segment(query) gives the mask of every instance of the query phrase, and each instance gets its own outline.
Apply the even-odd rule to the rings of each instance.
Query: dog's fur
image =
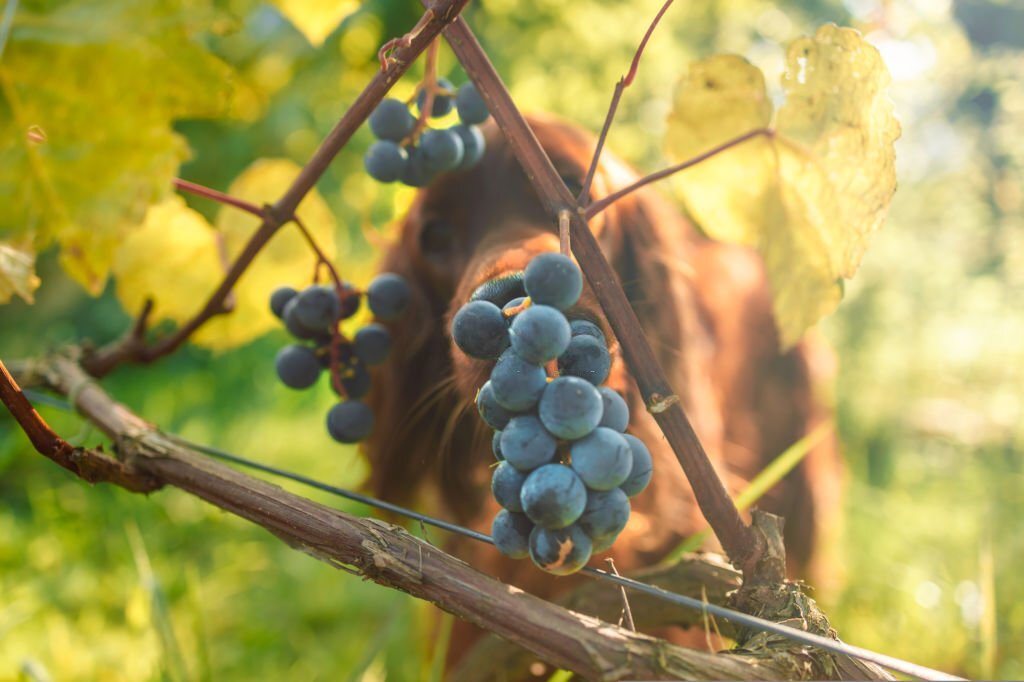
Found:
[[[496,276],[523,269],[534,254],[559,249],[554,226],[502,136],[492,125],[486,128],[487,152],[480,165],[468,171],[445,174],[418,195],[381,267],[407,277],[413,291],[408,313],[391,325],[395,341],[391,359],[376,373],[370,401],[378,423],[366,446],[372,469],[370,488],[384,499],[410,503],[487,533],[497,508],[490,496],[490,433],[475,412],[474,397],[492,364],[467,358],[450,340],[450,320],[478,285]],[[765,274],[759,257],[749,250],[706,240],[652,190],[643,189],[612,205],[590,224],[635,309],[646,335],[727,487],[734,492],[827,415],[814,393],[816,380],[828,371],[829,355],[808,341],[780,354]],[[674,454],[644,406],[588,286],[575,312],[603,324],[615,360],[608,384],[625,395],[632,414],[629,430],[649,445],[656,472],[649,489],[634,499],[630,523],[609,552],[621,572],[651,564],[705,524]],[[791,574],[805,578],[821,531],[837,504],[838,464],[834,442],[828,438],[758,504],[762,508],[784,516]],[[527,561],[511,561],[483,544],[456,540],[449,549],[479,569],[544,597],[565,589],[573,580],[546,575]],[[531,126],[569,188],[578,192],[595,141],[574,127],[546,118],[531,118]],[[590,193],[599,198],[630,183],[636,176],[606,152]],[[473,635],[457,630],[455,651],[465,646]]]

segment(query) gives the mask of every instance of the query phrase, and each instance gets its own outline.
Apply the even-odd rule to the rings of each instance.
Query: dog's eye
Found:
[[[431,219],[424,224],[420,232],[419,239],[421,249],[425,255],[442,255],[446,254],[452,245],[453,235],[453,231],[451,227],[447,222],[436,219]]]

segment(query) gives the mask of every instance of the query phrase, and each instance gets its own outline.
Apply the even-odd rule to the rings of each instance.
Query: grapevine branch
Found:
[[[378,520],[355,517],[325,506],[219,464],[164,435],[106,394],[75,362],[59,355],[40,363],[36,370],[56,391],[69,396],[78,410],[112,439],[132,478],[105,479],[145,493],[154,487],[129,487],[137,479],[176,487],[269,530],[286,543],[340,569],[431,602],[445,610],[532,651],[535,656],[589,679],[785,679],[798,670],[812,672],[802,652],[787,660],[778,652],[722,656],[678,647],[542,600],[487,576],[398,527]],[[0,374],[0,395],[28,434],[36,433],[40,419],[16,405],[21,392],[5,368]],[[39,440],[43,449],[63,447],[48,440]]]
[[[124,362],[149,363],[176,350],[207,321],[225,310],[225,303],[235,284],[256,256],[282,225],[294,215],[295,209],[324,173],[332,161],[381,100],[415,60],[434,40],[444,27],[456,19],[469,0],[439,0],[436,4],[424,13],[414,30],[399,40],[385,60],[387,66],[378,71],[328,135],[281,198],[261,215],[262,222],[242,251],[229,268],[223,280],[198,313],[172,333],[150,345],[144,339],[132,334],[97,350],[83,359],[83,365],[94,378],[103,376]]]
[[[460,18],[444,30],[445,37],[487,104],[488,108],[548,211],[555,218],[565,209],[571,214],[571,246],[622,348],[626,360],[648,406],[680,462],[694,491],[698,504],[731,560],[741,567],[747,579],[754,580],[765,543],[763,539],[744,523],[710,461],[668,381],[643,333],[638,319],[587,224],[582,210],[560,177],[527,123],[515,106],[507,89],[466,22]],[[774,574],[756,578],[771,582],[784,577]]]

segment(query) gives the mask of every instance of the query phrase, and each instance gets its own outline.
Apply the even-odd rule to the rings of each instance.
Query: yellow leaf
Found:
[[[168,320],[181,324],[196,313],[223,277],[217,253],[216,235],[202,215],[187,207],[181,197],[172,197],[147,210],[142,226],[128,235],[114,253],[112,267],[118,300],[129,314],[138,315],[148,298],[154,300],[151,321]]]
[[[691,213],[710,237],[756,247],[762,253],[773,289],[775,317],[783,346],[793,345],[807,328],[836,308],[842,296],[842,279],[854,275],[871,235],[881,224],[895,188],[894,144],[900,130],[883,91],[890,79],[878,52],[855,31],[830,25],[821,27],[814,38],[801,38],[789,46],[783,82],[787,100],[776,116],[774,136],[752,138],[677,175],[677,185]],[[689,159],[752,130],[770,125],[772,109],[760,70],[738,56],[716,56],[695,64],[680,81],[666,139],[668,154],[679,160]]]
[[[269,298],[272,291],[283,284],[300,288],[310,283],[316,262],[315,255],[295,224],[287,224],[280,229],[241,277],[235,288],[235,308],[232,313],[215,318],[201,328],[192,339],[197,343],[210,348],[221,349],[237,346],[281,326],[269,310]],[[282,159],[262,159],[249,166],[229,187],[228,194],[261,205],[275,200],[282,195],[300,171],[300,167],[291,161]],[[335,240],[336,223],[332,212],[315,189],[300,204],[297,213],[327,258],[333,260],[337,252]],[[220,208],[215,225],[221,233],[229,259],[235,260],[260,224],[259,218],[227,206]]]
[[[301,32],[314,47],[319,47],[330,33],[334,30],[343,19],[358,10],[360,3],[356,0],[272,0],[284,16]]]
[[[0,241],[0,304],[7,303],[15,293],[26,302],[33,303],[33,293],[41,282],[35,273],[35,252],[6,241]]]

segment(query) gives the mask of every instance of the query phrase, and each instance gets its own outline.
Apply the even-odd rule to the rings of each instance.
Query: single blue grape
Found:
[[[353,348],[355,356],[368,366],[378,365],[385,361],[391,348],[392,340],[389,330],[379,323],[370,323],[358,330],[353,340]]]
[[[581,271],[570,258],[558,253],[543,253],[533,258],[526,268],[524,274],[524,283],[527,293],[535,303],[552,306],[560,310],[564,310],[574,305],[578,300],[582,292],[583,283]]]
[[[491,440],[492,451],[495,457],[499,462],[504,460],[504,456],[501,450],[500,444],[501,438],[503,432],[500,430],[495,430]]]
[[[431,109],[430,116],[435,118],[443,116],[451,111],[454,104],[454,100],[452,96],[446,93],[454,90],[453,84],[448,80],[444,78],[438,78],[436,83],[437,87]],[[417,107],[422,111],[426,101],[426,89],[419,91],[417,98]]]
[[[465,82],[457,91],[455,102],[459,117],[462,123],[471,125],[483,123],[490,115],[487,106],[473,82]]]
[[[510,511],[523,512],[523,505],[521,499],[521,493],[527,474],[521,472],[506,461],[502,461],[494,470],[491,483],[492,494],[499,505]]]
[[[588,320],[582,319],[574,319],[570,321],[571,336],[587,335],[592,336],[600,340],[607,347],[606,337],[598,325]]]
[[[620,487],[627,496],[634,497],[645,489],[653,476],[653,461],[649,450],[641,440],[630,434],[622,434],[630,447],[632,455],[632,465],[629,475]]]
[[[602,418],[598,425],[610,428],[620,433],[624,433],[628,425],[630,416],[628,406],[623,398],[617,392],[606,386],[600,386],[598,390],[602,398],[603,407]]]
[[[363,440],[371,433],[374,423],[373,411],[366,404],[359,400],[350,399],[341,402],[332,407],[327,416],[327,425],[328,431],[332,438],[341,443],[354,443]]]
[[[325,328],[309,328],[301,322],[297,313],[298,294],[285,305],[283,310],[282,319],[288,332],[297,339],[310,340],[324,335]]]
[[[313,385],[320,375],[321,367],[315,352],[310,347],[299,345],[290,345],[282,348],[277,354],[275,361],[276,370],[279,378],[286,386],[295,389],[304,389]]]
[[[502,431],[501,451],[506,461],[521,471],[527,472],[552,461],[557,449],[557,442],[544,428],[539,419],[533,415],[521,415],[512,418]]]
[[[492,370],[489,382],[492,386],[494,398],[502,406],[511,411],[518,412],[530,410],[542,396],[547,385],[547,376],[543,368],[522,359],[510,348],[501,355]]]
[[[430,166],[420,147],[416,146],[406,147],[407,159],[400,178],[401,182],[407,186],[420,188],[428,185],[433,179],[436,173]]]
[[[529,555],[529,536],[535,525],[523,514],[501,509],[492,521],[491,536],[497,549],[503,554],[514,559],[523,559]]]
[[[400,179],[404,171],[408,158],[407,152],[396,143],[388,140],[379,140],[371,145],[364,156],[364,166],[368,174],[374,179],[382,183],[391,183]]]
[[[590,433],[571,445],[571,466],[590,489],[600,491],[614,489],[628,479],[632,466],[632,455],[630,447],[623,435],[609,428],[599,426]]]
[[[573,525],[566,528],[553,530],[535,526],[529,537],[529,554],[532,560],[539,568],[556,575],[568,575],[576,572],[585,566],[592,554],[592,541],[578,526]]]
[[[544,388],[539,404],[538,414],[546,429],[557,438],[572,440],[581,438],[595,429],[600,421],[602,414],[603,406],[600,394],[595,387],[585,380],[571,376],[563,376],[555,379]]]
[[[611,357],[605,344],[595,337],[587,335],[580,335],[572,338],[565,351],[558,359],[559,372],[564,375],[577,376],[586,380],[596,386],[601,385],[608,377],[611,365]]]
[[[476,405],[479,413],[484,422],[489,426],[497,430],[503,430],[515,413],[506,409],[498,403],[494,396],[492,382],[487,380],[477,393],[476,400]]]
[[[588,498],[584,511],[577,524],[594,542],[594,552],[603,551],[608,547],[627,525],[631,510],[629,500],[626,494],[618,487],[607,491],[588,491]],[[610,538],[611,542],[605,544]]]
[[[560,356],[570,344],[570,327],[564,315],[557,309],[544,305],[532,305],[516,316],[508,332],[513,350],[523,359],[541,366],[548,361]]]
[[[402,276],[392,273],[382,273],[371,281],[366,292],[368,305],[375,316],[382,320],[391,320],[396,318],[403,312],[407,305],[410,297],[410,290],[407,282]]]
[[[293,288],[289,286],[282,286],[273,291],[270,298],[270,306],[271,310],[276,317],[281,318],[283,314],[285,305],[294,298],[298,292]]]
[[[586,503],[587,493],[584,483],[572,469],[562,464],[554,463],[541,466],[530,473],[523,484],[520,495],[523,510],[534,523],[545,528],[562,528],[575,522],[583,512]]]
[[[490,301],[478,300],[469,302],[461,307],[452,320],[451,334],[457,346],[471,357],[482,359],[494,359],[499,357],[509,345],[510,341],[508,326],[500,309]]]
[[[486,142],[483,134],[477,126],[473,125],[468,126],[459,124],[450,128],[461,140],[463,144],[463,157],[458,169],[463,170],[474,167],[480,160],[483,156],[486,149]]]
[[[431,130],[426,131],[420,138],[420,148],[428,166],[436,172],[451,170],[459,166],[462,160],[464,149],[461,137],[450,130]]]
[[[369,123],[371,130],[378,139],[399,142],[412,132],[417,121],[404,102],[393,98],[388,98],[381,101],[369,117]]]
[[[325,286],[313,285],[298,293],[294,299],[286,307],[293,306],[293,314],[301,325],[308,329],[324,330],[328,328],[337,320],[340,309],[340,304],[333,286]]]
[[[340,299],[341,304],[340,308],[339,319],[343,320],[351,318],[358,310],[360,306],[362,296],[355,289],[351,283],[343,281],[342,286],[343,293]]]

